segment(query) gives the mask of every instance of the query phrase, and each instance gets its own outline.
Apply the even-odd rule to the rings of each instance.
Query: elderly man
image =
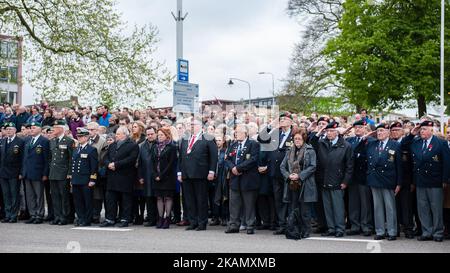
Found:
[[[320,127],[319,131],[313,138],[313,142],[317,142],[319,164],[317,164],[317,172],[322,174],[323,178],[322,193],[325,216],[328,228],[328,231],[322,234],[322,236],[328,236],[343,237],[345,230],[345,217],[344,192],[353,174],[353,154],[351,145],[340,136],[338,132],[339,124],[333,121],[329,123],[326,127]],[[320,139],[325,129],[326,131],[326,139]]]
[[[110,145],[105,161],[107,168],[106,216],[106,220],[101,226],[106,227],[115,225],[117,210],[119,199],[121,200],[120,205],[120,223],[119,227],[127,227],[132,218],[132,202],[133,186],[137,179],[136,168],[136,164],[139,153],[139,146],[129,138],[130,133],[127,128],[122,126],[117,129],[116,136],[116,142]]]
[[[26,199],[29,211],[32,218],[25,223],[30,224],[41,224],[43,221],[45,211],[44,204],[44,181],[48,180],[49,170],[49,141],[41,135],[41,123],[31,123],[31,139],[25,143],[24,158],[22,172],[22,176],[25,180],[26,188]]]
[[[105,192],[106,182],[104,178],[99,175],[96,182],[95,186],[93,188],[93,223],[96,224],[100,223],[100,216],[105,198]],[[92,147],[96,149],[98,157],[99,162],[101,158],[101,153],[103,149],[107,146],[106,139],[99,134],[99,124],[96,122],[89,122],[87,125],[87,129],[89,132],[89,143]]]
[[[30,115],[26,110],[27,109],[23,106],[19,106],[17,111],[16,114],[16,128],[18,132],[20,132],[23,124],[26,124],[28,119]]]
[[[55,120],[53,127],[54,138],[50,140],[50,162],[49,166],[50,170],[49,172],[50,188],[54,214],[54,220],[49,223],[53,225],[66,225],[70,211],[69,186],[68,177],[70,173],[70,161],[71,163],[73,149],[75,145],[73,139],[65,136],[66,121],[64,119],[60,120]]]
[[[248,138],[248,127],[242,124],[237,126],[236,131],[236,141],[230,149],[231,153],[226,156],[226,164],[231,171],[230,199],[229,203],[230,209],[230,222],[228,228],[224,233],[238,233],[240,224],[241,211],[243,212],[244,220],[247,225],[247,234],[254,234],[256,197],[257,198],[260,185],[258,171],[259,143],[254,140]]]
[[[446,188],[449,182],[450,162],[450,150],[446,141],[440,139],[434,135],[433,129],[434,123],[431,121],[423,121],[420,125],[420,138],[414,138],[418,133],[417,125],[406,138],[410,143],[410,149],[412,154],[413,166],[413,177],[416,188],[418,213],[422,226],[422,235],[418,237],[418,241],[426,241],[433,240],[437,242],[442,242],[444,229],[443,224],[443,188]]]
[[[20,195],[19,197],[20,182],[19,178],[22,166],[24,147],[24,141],[20,138],[16,136],[16,128],[14,123],[7,123],[3,126],[6,128],[5,135],[0,141],[0,179],[5,207],[5,217],[2,222],[16,223],[19,210]]]

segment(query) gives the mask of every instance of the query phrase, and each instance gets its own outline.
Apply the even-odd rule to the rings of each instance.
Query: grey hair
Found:
[[[130,134],[130,133],[127,127],[123,126],[121,126],[117,129],[116,134],[119,132],[122,132],[123,133],[127,136],[131,135]]]

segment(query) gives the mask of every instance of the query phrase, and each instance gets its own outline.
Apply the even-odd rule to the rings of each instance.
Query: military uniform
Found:
[[[385,238],[385,222],[387,227],[388,240],[395,240],[397,235],[397,221],[395,197],[394,191],[397,186],[401,186],[402,182],[402,173],[401,150],[400,144],[388,138],[384,140],[365,141],[367,152],[367,185],[371,188],[374,204],[375,227],[376,235],[375,239],[380,240]],[[379,124],[376,129],[384,128],[383,129],[389,130],[389,124]]]
[[[417,203],[419,217],[422,225],[422,235],[417,239],[423,241],[434,239],[439,242],[443,240],[443,183],[449,183],[450,161],[450,150],[447,145],[446,141],[442,140],[435,136],[428,139],[415,138],[413,135],[409,135],[406,141],[410,143],[410,150],[412,155],[413,167],[413,181],[416,185]],[[420,126],[434,126],[433,122],[429,121],[424,121]]]
[[[0,178],[5,208],[5,219],[1,222],[8,222],[12,223],[17,222],[18,212],[19,212],[20,198],[19,192],[20,188],[20,183],[19,176],[21,172],[22,166],[24,147],[24,141],[15,135],[11,138],[5,137],[0,140]],[[4,128],[9,127],[15,128],[15,124],[11,122],[6,124]]]
[[[60,136],[57,136],[50,141],[50,166],[49,175],[51,194],[54,211],[54,219],[51,224],[58,224],[63,225],[67,224],[70,211],[70,200],[69,196],[70,188],[67,177],[70,173],[70,162],[71,162],[74,145],[74,140],[64,135]],[[65,120],[56,120],[53,126],[65,126],[66,124]]]
[[[77,225],[84,226],[90,226],[92,220],[93,208],[93,194],[92,185],[89,185],[90,181],[94,183],[97,179],[98,161],[98,154],[97,150],[87,143],[83,145],[78,145],[73,152],[71,166],[71,182],[76,214],[79,220]],[[83,128],[77,128],[77,136],[88,136],[89,132]]]

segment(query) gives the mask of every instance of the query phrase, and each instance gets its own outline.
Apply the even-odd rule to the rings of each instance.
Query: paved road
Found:
[[[342,238],[324,238],[315,233],[310,239],[296,241],[287,239],[283,236],[275,236],[269,231],[256,231],[256,235],[248,235],[242,232],[238,234],[224,234],[224,227],[208,227],[208,231],[186,231],[181,227],[175,227],[165,230],[160,230],[153,227],[131,226],[127,229],[111,228],[101,228],[94,226],[88,229],[82,229],[71,226],[52,226],[47,224],[35,225],[19,224],[0,224],[0,252],[111,252],[205,252],[209,253],[222,252],[247,252],[254,253],[269,252],[273,253],[330,252],[355,252],[359,253],[374,252],[398,252],[402,253],[409,252],[427,253],[434,252],[450,252],[450,240],[442,243],[430,242],[419,242],[415,239],[411,240],[401,238],[396,241],[374,241],[370,238],[359,236],[349,236]]]

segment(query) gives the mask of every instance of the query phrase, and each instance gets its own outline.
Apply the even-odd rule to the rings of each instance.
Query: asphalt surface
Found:
[[[397,241],[374,241],[372,237],[354,236],[346,236],[342,238],[322,237],[318,234],[314,234],[311,238],[296,241],[285,239],[284,235],[273,235],[271,231],[255,231],[255,235],[247,235],[244,231],[237,234],[224,234],[224,227],[218,226],[210,227],[205,231],[185,231],[183,227],[172,225],[170,229],[163,230],[152,227],[135,226],[131,225],[127,229],[113,228],[101,228],[94,226],[87,229],[79,229],[71,225],[63,226],[52,226],[47,223],[38,225],[18,223],[14,224],[0,224],[0,253],[15,253],[19,252],[34,253],[55,253],[74,252],[89,253],[93,252],[104,253],[118,252],[123,253],[136,252],[159,253],[171,252],[182,253],[202,252],[211,253],[233,253],[237,252],[264,253],[366,253],[374,252],[389,253],[450,253],[450,240],[439,243],[433,241],[429,242],[420,242],[415,239],[398,238]]]

